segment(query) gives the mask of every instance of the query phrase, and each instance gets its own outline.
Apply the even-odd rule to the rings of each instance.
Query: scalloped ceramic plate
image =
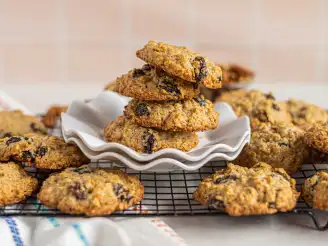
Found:
[[[215,105],[216,109],[220,114],[219,118],[220,122],[219,127],[215,130],[198,133],[200,140],[198,146],[188,152],[183,152],[176,149],[165,149],[149,154],[141,154],[128,147],[118,143],[106,142],[103,137],[103,130],[106,125],[123,113],[124,107],[129,101],[129,98],[123,97],[111,91],[107,91],[101,93],[98,97],[87,102],[78,100],[73,102],[70,106],[67,112],[62,114],[62,130],[65,141],[75,142],[88,157],[93,160],[99,160],[103,159],[120,161],[132,168],[140,170],[152,169],[160,163],[163,167],[164,159],[181,168],[188,170],[196,170],[208,161],[213,160],[215,155],[216,160],[231,160],[232,156],[239,152],[245,144],[249,142],[250,138],[250,129],[248,117],[237,118],[229,105],[225,103],[219,103]],[[192,166],[193,169],[187,168]],[[198,164],[193,163],[198,161]]]

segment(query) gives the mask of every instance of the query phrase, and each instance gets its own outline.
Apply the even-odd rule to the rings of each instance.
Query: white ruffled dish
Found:
[[[82,151],[86,156],[94,161],[105,160],[111,161],[121,165],[124,165],[132,169],[139,171],[149,171],[162,172],[175,170],[182,169],[188,171],[193,171],[197,170],[203,166],[207,163],[211,161],[231,161],[237,158],[242,149],[245,144],[249,142],[249,137],[246,137],[242,143],[241,142],[241,147],[234,152],[225,153],[217,152],[213,152],[204,158],[199,161],[194,162],[188,161],[180,161],[176,159],[170,158],[159,158],[146,163],[144,162],[138,162],[132,159],[128,156],[117,152],[106,152],[100,153],[92,151],[86,147],[83,142],[79,139],[73,137],[67,139],[67,142],[74,142]]]
[[[160,163],[162,164],[168,159],[176,165],[189,171],[188,166],[197,166],[194,170],[198,168],[200,162],[216,159],[225,160],[231,160],[232,156],[240,151],[245,144],[249,142],[250,138],[250,127],[248,117],[237,118],[230,106],[225,103],[219,103],[215,105],[216,109],[220,114],[219,118],[220,122],[219,127],[215,130],[198,133],[200,140],[198,146],[188,152],[183,152],[176,149],[165,149],[149,154],[141,154],[128,147],[118,143],[109,143],[104,140],[103,131],[104,127],[110,122],[123,114],[124,106],[128,103],[130,99],[119,95],[113,92],[107,91],[101,93],[98,97],[87,102],[78,100],[73,102],[70,106],[67,112],[62,114],[62,130],[65,141],[72,141],[78,144],[81,149],[90,159],[95,160],[105,159],[110,160],[118,160],[131,167],[138,170],[146,170],[149,168],[153,168]],[[199,162],[196,164],[191,162]],[[164,161],[158,159],[165,159]]]

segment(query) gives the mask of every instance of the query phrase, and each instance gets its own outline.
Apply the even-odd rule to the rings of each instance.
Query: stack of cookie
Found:
[[[141,153],[151,153],[166,148],[175,148],[187,152],[198,144],[198,135],[194,132],[216,129],[218,125],[218,114],[214,109],[214,105],[199,94],[199,84],[211,88],[221,88],[222,70],[206,57],[191,51],[185,47],[179,47],[167,44],[151,41],[142,49],[137,51],[137,57],[147,62],[141,69],[133,69],[126,74],[116,79],[116,81],[105,88],[120,93],[121,95],[135,98],[125,107],[124,116],[119,117],[108,125],[104,131],[107,141],[121,143]]]

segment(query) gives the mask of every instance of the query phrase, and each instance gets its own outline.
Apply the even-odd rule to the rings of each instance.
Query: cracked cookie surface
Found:
[[[308,149],[304,141],[304,131],[290,123],[276,122],[277,123],[266,125],[262,125],[252,132],[250,144],[246,145],[234,163],[243,166],[251,167],[252,166],[259,162],[265,162],[276,168],[284,168],[289,173],[295,172],[304,162],[308,154]]]
[[[120,116],[115,120],[110,123],[104,130],[105,139],[109,142],[114,142],[122,144],[131,148],[140,153],[151,153],[162,149],[169,148],[173,148],[178,149],[182,151],[188,151],[195,147],[198,143],[198,137],[196,133],[182,132],[166,132],[140,126],[132,121],[128,120],[125,116]]]
[[[292,210],[296,205],[299,194],[296,189],[296,181],[289,176],[283,169],[273,168],[269,165],[265,163],[259,163],[251,168],[241,167],[230,163],[226,168],[218,171],[209,177],[205,178],[194,193],[194,198],[201,203],[210,207],[210,208],[219,210],[233,216],[264,214],[272,214],[278,212],[286,212]]]
[[[311,126],[307,132],[306,130],[305,138],[305,142],[311,147],[324,153],[328,153],[328,125],[325,125],[315,124]]]
[[[203,97],[202,95],[193,99],[184,101],[146,102],[148,101],[133,100],[129,102],[125,109],[124,114],[126,117],[138,124],[145,127],[150,127],[166,131],[185,132],[191,132],[211,130],[217,128],[219,122],[218,118],[220,114],[215,111],[213,103]]]
[[[46,135],[47,134],[47,130],[43,124],[35,117],[31,115],[26,115],[22,112],[18,110],[14,111],[0,111],[0,138],[8,137],[13,136],[22,135],[30,133],[34,133],[42,135]]]
[[[217,100],[221,102],[226,102],[230,104],[234,111],[237,116],[242,116],[246,115],[250,117],[251,123],[251,127],[255,128],[259,125],[263,124],[272,123],[279,121],[287,122],[291,122],[291,117],[287,110],[285,105],[275,100],[274,96],[270,93],[264,93],[257,90],[245,91],[247,90],[238,90],[230,92],[224,93]]]
[[[24,200],[28,197],[32,195],[33,192],[37,189],[38,183],[37,179],[31,176],[19,165],[13,162],[6,163],[0,163],[0,205],[4,205],[15,204],[20,202]]]
[[[193,52],[186,47],[175,46],[170,44],[166,44],[161,42],[149,41],[144,47],[136,52],[137,57],[152,65],[162,69],[169,74],[190,82],[199,83],[209,88],[221,88],[222,74],[221,68],[211,61],[206,57],[194,52]]]
[[[302,187],[302,196],[307,203],[311,205],[315,208],[328,211],[328,171],[320,171],[311,177],[306,179]]]
[[[197,84],[189,83],[183,80],[173,76],[171,76],[160,69],[157,69],[153,66],[146,64],[140,69],[134,69],[128,72],[129,73],[117,78],[115,82],[106,87],[108,89],[116,92],[124,96],[135,98],[141,100],[152,100],[156,101],[173,100],[184,100],[191,99],[195,97],[199,94],[199,89]]]
[[[61,138],[53,136],[42,136],[31,134],[29,134],[24,137],[19,137],[15,136],[7,138],[0,139],[0,161],[5,161],[14,160],[15,162],[26,163],[33,165],[37,168],[52,169],[61,169],[73,166],[81,166],[81,165],[89,162],[89,161],[76,145],[67,143]]]
[[[287,106],[286,107],[292,118],[292,123],[306,130],[308,129],[308,125],[311,125],[316,123],[321,124],[327,123],[328,121],[328,113],[323,109],[315,105],[307,103],[303,101],[294,99],[291,99],[283,103]]]
[[[72,214],[84,214],[91,216],[110,214],[116,211],[124,210],[138,203],[143,199],[144,193],[144,187],[136,176],[127,174],[119,170],[92,168],[86,165],[76,168],[69,168],[59,173],[54,174],[44,181],[38,196],[41,203],[48,207],[59,209],[62,212]]]

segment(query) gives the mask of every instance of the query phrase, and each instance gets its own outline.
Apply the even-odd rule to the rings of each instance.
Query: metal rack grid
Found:
[[[109,216],[169,216],[192,215],[225,215],[221,212],[204,206],[193,200],[193,193],[202,179],[210,175],[215,171],[224,168],[227,164],[224,162],[211,162],[206,165],[197,171],[175,171],[163,173],[145,172],[141,172],[117,166],[107,161],[91,162],[91,165],[95,167],[116,167],[120,168],[128,173],[137,175],[144,185],[145,189],[144,200],[137,205],[127,210],[121,212],[117,212]],[[33,196],[18,204],[0,208],[0,215],[39,216],[77,216],[75,215],[67,215],[55,209],[50,209],[43,206],[36,198],[36,193]],[[328,223],[321,225],[316,215],[316,211],[311,208],[302,198],[300,198],[295,209],[288,213],[305,214],[311,217],[316,229],[321,230],[328,230]],[[293,175],[297,182],[297,188],[299,191],[305,178],[309,177],[319,170],[328,170],[328,164],[311,165],[303,165],[301,169]],[[26,169],[41,182],[50,174],[49,171],[31,168]],[[59,135],[58,128],[51,132],[53,135]]]

